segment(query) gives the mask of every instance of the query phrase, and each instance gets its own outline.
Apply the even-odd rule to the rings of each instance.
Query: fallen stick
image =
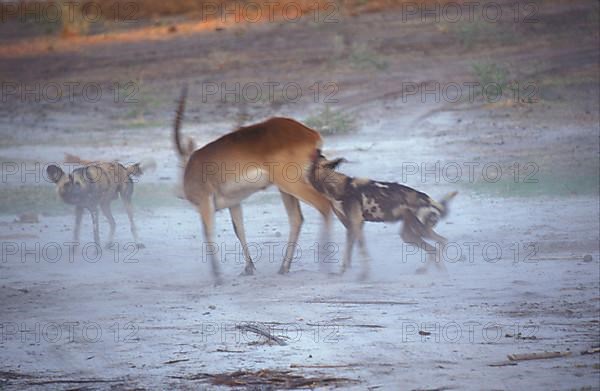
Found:
[[[582,355],[594,354],[595,353],[600,353],[600,347],[594,347],[587,350],[581,352]]]
[[[413,305],[418,304],[417,302],[405,301],[406,302],[396,301],[367,301],[369,300],[364,301],[356,300],[358,301],[342,300],[336,300],[316,299],[311,300],[305,302],[307,303],[314,304],[344,304],[367,305]]]
[[[509,354],[508,359],[512,361],[522,361],[531,360],[546,359],[571,356],[572,352],[569,351],[565,352],[560,352],[543,352],[535,353],[513,354]]]
[[[215,350],[217,351],[215,352],[219,352],[236,353],[245,353],[245,351],[239,350],[231,350],[219,348]]]
[[[310,365],[296,364],[292,364],[291,363],[290,368],[301,368],[318,369],[339,368],[343,368],[356,367],[361,365],[354,363],[350,363],[352,364],[329,364],[331,365],[325,364],[320,365],[318,364]]]
[[[73,379],[55,379],[51,380],[46,380],[30,382],[27,382],[27,384],[32,385],[58,384],[78,384],[99,383],[112,383],[123,382],[123,380],[98,379],[83,379],[79,380]]]
[[[243,325],[237,325],[236,328],[241,330],[244,331],[249,331],[254,333],[265,337],[269,340],[273,341],[282,346],[287,345],[285,341],[282,339],[273,335],[272,335],[267,331],[263,330],[256,326],[252,325],[245,324]]]
[[[385,326],[373,324],[329,324],[326,326],[343,327],[348,327],[367,328],[385,328]],[[315,327],[325,326],[325,323],[307,323],[306,325],[308,326]]]
[[[511,361],[503,361],[501,362],[491,363],[487,366],[494,367],[513,366],[519,365],[515,362]]]
[[[164,364],[174,364],[176,363],[189,361],[189,359],[187,358],[185,359],[177,359],[169,360],[163,363]]]

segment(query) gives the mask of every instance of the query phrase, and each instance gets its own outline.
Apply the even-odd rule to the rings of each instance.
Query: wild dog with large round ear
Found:
[[[106,246],[112,246],[116,224],[110,208],[111,202],[120,196],[124,204],[129,218],[131,231],[137,247],[143,247],[138,238],[137,231],[133,218],[133,210],[131,202],[133,191],[133,183],[132,176],[140,176],[144,172],[154,167],[154,162],[138,163],[126,167],[117,162],[104,162],[94,163],[90,161],[84,161],[73,155],[66,156],[72,162],[85,162],[86,166],[78,168],[67,174],[58,165],[49,165],[46,170],[48,178],[55,183],[59,197],[66,203],[75,206],[74,242],[78,242],[83,209],[89,209],[92,219],[94,241],[98,244],[100,243],[98,218],[98,206],[106,217],[110,226],[109,239]]]
[[[425,266],[416,270],[423,273],[432,261],[436,261],[435,256],[436,249],[423,239],[430,239],[445,245],[448,241],[433,230],[440,219],[447,215],[449,201],[456,196],[457,192],[451,192],[438,203],[426,194],[406,186],[390,182],[383,182],[360,178],[350,177],[334,170],[346,159],[340,158],[329,160],[324,157],[320,150],[315,150],[308,175],[309,180],[315,189],[325,196],[330,201],[334,211],[347,230],[347,237],[342,272],[350,266],[354,243],[357,239],[364,263],[361,277],[365,278],[369,273],[368,264],[369,258],[364,240],[363,225],[365,221],[382,222],[404,221],[401,236],[405,242],[410,243],[429,253],[428,261]],[[443,269],[443,263],[437,261],[436,266]]]

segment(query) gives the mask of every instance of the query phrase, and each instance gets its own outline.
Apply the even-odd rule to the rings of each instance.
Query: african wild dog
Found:
[[[100,245],[98,221],[98,205],[108,220],[110,227],[109,239],[106,245],[108,247],[112,245],[116,224],[110,208],[111,202],[120,196],[125,206],[129,219],[132,234],[138,248],[145,247],[138,240],[137,232],[133,218],[133,212],[131,201],[133,190],[133,183],[132,176],[139,176],[144,172],[154,167],[154,162],[149,160],[146,164],[138,163],[126,167],[118,162],[93,162],[80,159],[77,156],[66,154],[66,163],[80,163],[84,167],[76,168],[70,173],[66,173],[59,167],[55,165],[48,165],[47,170],[48,178],[57,185],[57,193],[64,202],[75,206],[75,214],[74,241],[78,243],[81,220],[84,209],[89,209],[92,219],[94,241]]]
[[[414,244],[429,253],[429,259],[425,266],[418,269],[417,272],[425,272],[428,265],[435,257],[436,248],[422,239],[431,239],[445,245],[447,240],[432,230],[438,221],[448,213],[448,203],[458,192],[451,192],[439,202],[432,199],[426,194],[396,183],[375,181],[367,179],[351,178],[334,170],[346,159],[340,158],[329,161],[322,155],[320,150],[316,150],[308,176],[310,183],[330,200],[334,211],[347,230],[347,238],[342,271],[343,273],[350,265],[354,241],[358,240],[359,248],[364,259],[362,278],[367,277],[369,256],[366,251],[362,229],[364,221],[383,222],[404,221],[401,236],[406,243]],[[443,268],[441,262],[435,262],[436,266]]]

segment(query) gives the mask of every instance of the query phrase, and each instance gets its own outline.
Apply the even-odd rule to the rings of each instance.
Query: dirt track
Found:
[[[310,22],[237,25],[218,31],[179,31],[146,40],[56,43],[52,50],[28,56],[19,51],[3,50],[0,76],[17,85],[54,82],[97,83],[105,94],[98,103],[78,95],[70,100],[28,102],[13,96],[0,104],[1,162],[27,164],[60,161],[65,151],[86,157],[131,162],[151,156],[159,162],[157,171],[142,178],[135,193],[136,219],[146,248],[132,254],[125,247],[117,254],[106,249],[96,262],[78,252],[69,260],[66,243],[72,238],[73,213],[56,199],[51,184],[14,175],[3,178],[0,223],[3,257],[0,267],[1,330],[0,349],[0,386],[10,389],[31,388],[198,388],[203,382],[191,379],[195,374],[267,369],[292,369],[296,374],[344,377],[360,381],[342,388],[375,389],[597,389],[600,376],[598,353],[582,356],[580,352],[600,345],[599,199],[598,28],[586,3],[547,2],[539,6],[539,23],[479,27],[470,33],[445,23],[402,22],[400,10],[341,17],[340,24],[315,24]],[[447,273],[414,274],[420,260],[399,238],[397,225],[370,224],[366,226],[372,273],[368,282],[357,282],[359,259],[346,277],[325,275],[313,256],[320,222],[316,212],[305,205],[299,255],[289,276],[276,275],[288,230],[284,210],[275,189],[252,196],[245,205],[246,232],[259,254],[255,277],[238,277],[243,268],[227,212],[217,215],[219,252],[232,251],[224,259],[225,286],[214,287],[204,261],[199,218],[187,203],[175,197],[179,166],[169,138],[175,100],[184,81],[193,87],[183,131],[202,144],[238,125],[281,114],[304,120],[322,109],[327,90],[314,103],[313,84],[336,83],[334,108],[356,116],[360,128],[355,133],[325,136],[327,154],[347,157],[346,174],[405,182],[437,198],[454,188],[461,192],[438,231],[449,238],[462,257],[448,251]],[[413,85],[478,81],[472,65],[490,62],[508,70],[508,79],[536,86],[533,103],[524,98],[453,103],[406,91]],[[269,81],[300,84],[304,95],[296,104],[282,98],[239,104],[203,94],[203,87],[223,83],[263,83]],[[571,351],[572,356],[506,365],[508,353]],[[21,249],[9,256],[5,247],[11,243],[32,248],[57,243],[64,255],[52,263],[42,251],[26,257]],[[286,346],[266,344],[263,338],[235,329],[245,322],[257,322],[285,340]],[[115,101],[111,85],[134,81],[136,103]],[[117,239],[123,247],[130,238],[126,215],[115,203]],[[31,210],[39,215],[39,223],[14,223],[18,215]],[[494,183],[482,168],[501,166],[502,176]],[[337,222],[333,239],[341,247],[345,233]],[[91,224],[84,218],[82,241],[91,240]],[[439,161],[438,175],[420,175]],[[463,170],[459,180],[452,182],[456,165]],[[475,167],[473,181],[468,177],[468,165]],[[332,259],[340,261],[340,250],[333,250]],[[335,272],[340,264],[333,262],[328,269]],[[60,382],[90,380],[84,384]]]

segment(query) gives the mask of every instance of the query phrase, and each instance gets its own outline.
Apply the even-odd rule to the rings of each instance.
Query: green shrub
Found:
[[[353,132],[357,130],[358,128],[356,120],[352,115],[339,111],[334,111],[327,104],[322,111],[316,115],[310,117],[305,121],[306,125],[314,129],[325,135],[340,134]]]

